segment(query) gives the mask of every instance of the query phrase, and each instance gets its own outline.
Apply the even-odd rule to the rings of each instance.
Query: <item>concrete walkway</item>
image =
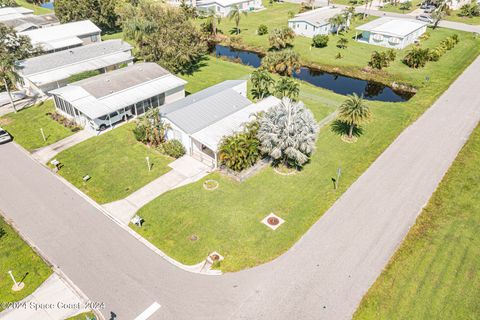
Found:
[[[0,319],[5,320],[63,320],[80,313],[88,311],[85,307],[85,302],[80,299],[74,291],[54,272],[39,288],[30,295],[17,304],[17,308],[13,309],[7,309],[0,313]],[[39,308],[35,310],[34,306],[46,305],[47,303],[51,306],[47,308]]]
[[[70,136],[48,146],[36,150],[31,154],[36,160],[43,164],[45,164],[59,153],[73,146],[96,135],[90,130],[82,130]]]
[[[199,180],[208,174],[212,168],[187,155],[176,160],[168,165],[173,169],[125,198],[121,200],[113,202],[103,205],[103,208],[110,213],[110,215],[123,224],[128,225],[131,219],[139,209],[160,195],[170,190]]]

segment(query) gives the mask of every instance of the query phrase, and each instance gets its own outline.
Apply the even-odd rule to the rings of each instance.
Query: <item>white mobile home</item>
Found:
[[[59,51],[87,44],[101,41],[101,30],[89,20],[67,23],[44,28],[21,32],[18,34],[27,36],[31,39],[32,45],[41,47],[46,53]]]
[[[301,36],[312,37],[312,38],[316,35],[326,35],[333,32],[336,32],[337,27],[331,24],[329,21],[331,18],[337,15],[342,14],[342,9],[335,7],[325,7],[305,12],[297,15],[293,18],[288,21],[288,25],[296,34]],[[349,18],[346,23],[347,27],[349,24]]]
[[[120,40],[108,40],[91,44],[40,56],[17,62],[16,69],[20,77],[19,87],[25,91],[28,96],[45,95],[50,91],[67,85],[69,77],[83,72],[96,70],[103,73],[117,69],[123,64],[133,64],[133,57],[131,53],[132,47],[127,43]]]
[[[258,10],[263,8],[262,1],[260,0],[201,0],[195,2],[195,6],[200,13],[207,13],[212,10],[218,14],[219,16],[226,17],[230,12],[235,5],[242,11],[246,12]]]
[[[253,103],[246,98],[247,90],[247,80],[231,80],[220,83],[173,103],[163,106],[160,110],[162,116],[171,128],[167,134],[168,139],[177,139],[183,144],[188,154],[212,167],[216,167],[218,162],[218,150],[223,138],[241,130],[244,124],[252,119],[252,115],[267,110],[281,102],[277,97],[269,97],[257,103]]]
[[[144,113],[151,108],[158,107],[164,104],[176,101],[184,97],[185,93],[184,89],[185,81],[173,75],[155,63],[140,63],[76,82],[50,92],[54,98],[57,111],[83,126],[89,126],[96,130],[103,130],[120,120],[140,115]]]
[[[387,17],[383,17],[357,27],[356,30],[361,31],[361,37],[357,37],[358,41],[389,48],[402,49],[411,44],[415,43],[422,34],[426,32],[427,23],[416,20],[410,19],[393,18]]]

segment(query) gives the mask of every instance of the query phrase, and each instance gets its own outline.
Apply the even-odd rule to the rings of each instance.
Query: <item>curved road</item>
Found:
[[[19,229],[92,300],[104,301],[107,307],[102,313],[109,319],[112,311],[117,319],[133,319],[155,301],[162,306],[150,319],[346,319],[351,317],[362,297],[378,276],[440,181],[480,118],[480,57],[469,67],[440,99],[417,121],[405,130],[395,141],[347,191],[291,250],[274,261],[252,269],[216,277],[193,274],[178,269],[161,258],[108,218],[48,170],[34,161],[13,143],[0,146],[0,207]]]

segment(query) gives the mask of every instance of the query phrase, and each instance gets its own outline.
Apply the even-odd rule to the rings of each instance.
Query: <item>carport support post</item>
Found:
[[[44,133],[43,128],[40,128],[40,131],[42,135],[44,142],[46,142],[46,138]]]

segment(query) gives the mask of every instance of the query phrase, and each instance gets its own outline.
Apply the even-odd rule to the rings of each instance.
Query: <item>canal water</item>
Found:
[[[381,83],[354,78],[338,74],[321,71],[306,67],[301,67],[299,72],[293,74],[293,77],[311,84],[315,86],[327,89],[339,94],[346,95],[354,93],[359,95],[363,95],[365,99],[370,100],[390,102],[400,102],[409,100],[414,95],[411,93],[399,92]],[[217,57],[226,57],[233,60],[237,60],[243,64],[258,68],[261,64],[262,56],[257,53],[243,50],[239,50],[216,44],[214,52]]]

